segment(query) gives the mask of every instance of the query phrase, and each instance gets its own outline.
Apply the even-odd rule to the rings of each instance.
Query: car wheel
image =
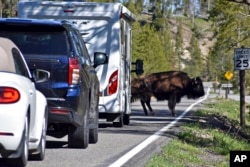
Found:
[[[129,114],[125,114],[123,118],[124,119],[124,123],[125,125],[129,125],[130,123],[130,115]]]
[[[94,122],[95,122],[94,128],[90,129],[89,130],[89,143],[94,144],[98,142],[98,127],[99,123],[98,125],[99,118],[99,114],[98,111],[94,114],[96,115],[95,118]]]
[[[98,142],[98,128],[93,128],[95,129],[90,129],[90,132],[89,137],[90,135],[89,139],[89,143],[94,144]]]
[[[123,127],[124,123],[123,114],[122,112],[118,117],[119,117],[118,120],[118,122],[113,122],[113,126],[116,127]]]
[[[27,165],[28,159],[29,143],[29,124],[28,117],[26,116],[24,129],[23,136],[21,142],[20,149],[21,147],[21,152],[20,157],[13,159],[13,161],[12,161],[14,164],[22,167]]]
[[[68,147],[71,148],[87,148],[89,143],[89,133],[88,120],[86,115],[82,125],[78,127],[73,126],[69,126],[68,143]],[[87,116],[87,113],[86,114]]]
[[[30,160],[34,160],[41,161],[43,160],[45,156],[46,143],[46,139],[47,123],[47,118],[46,113],[43,119],[43,123],[41,136],[40,141],[37,152],[33,154],[30,154],[29,157]]]

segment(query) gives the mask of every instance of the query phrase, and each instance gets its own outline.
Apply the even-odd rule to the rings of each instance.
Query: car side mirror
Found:
[[[108,57],[105,53],[99,52],[95,52],[94,55],[94,68],[95,68],[100,65],[105,64],[109,63],[108,62]]]
[[[38,83],[45,82],[49,80],[50,76],[50,72],[45,70],[40,69],[36,69],[32,72],[32,76],[35,82]]]
[[[136,62],[132,62],[133,65],[135,65],[135,70],[130,71],[133,72],[137,73],[136,74],[136,75],[140,75],[144,73],[143,64],[143,60],[139,59],[137,59]]]

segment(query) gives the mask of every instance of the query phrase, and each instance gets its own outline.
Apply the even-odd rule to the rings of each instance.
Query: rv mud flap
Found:
[[[99,113],[99,116],[102,118],[106,118],[107,122],[115,122],[113,121],[118,122],[119,120],[119,116],[120,118],[121,113]]]

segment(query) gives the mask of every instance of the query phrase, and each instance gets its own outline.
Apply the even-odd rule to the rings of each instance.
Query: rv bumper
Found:
[[[120,103],[118,99],[111,96],[109,97],[105,96],[107,97],[100,97],[98,109],[99,111],[99,113],[120,113],[121,111],[121,107]]]

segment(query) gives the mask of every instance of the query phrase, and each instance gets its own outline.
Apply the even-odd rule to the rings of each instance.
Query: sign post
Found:
[[[239,70],[240,86],[240,123],[242,128],[245,129],[245,93],[245,70],[249,70],[250,68],[250,48],[235,48],[234,53],[234,68],[235,70]]]

